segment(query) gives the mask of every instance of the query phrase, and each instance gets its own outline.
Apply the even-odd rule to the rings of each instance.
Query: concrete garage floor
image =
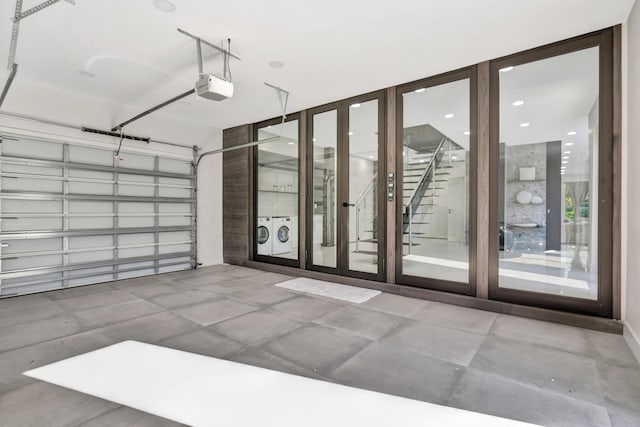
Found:
[[[0,300],[0,426],[168,426],[176,424],[157,417],[22,376],[20,372],[122,341],[132,339],[319,379],[549,426],[640,426],[640,368],[621,336],[385,294],[359,305],[287,291],[272,285],[290,277],[241,267],[217,266],[207,268]]]

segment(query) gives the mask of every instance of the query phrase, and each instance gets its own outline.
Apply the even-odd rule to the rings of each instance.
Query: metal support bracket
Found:
[[[15,57],[16,53],[19,28],[19,24],[21,20],[38,12],[52,5],[57,3],[62,0],[48,0],[25,11],[22,11],[23,0],[16,0],[16,5],[14,17],[11,20],[13,24],[8,63],[7,69],[11,70],[15,62]],[[76,5],[74,0],[64,0],[72,5]]]
[[[25,18],[46,8],[62,0],[48,0],[44,2],[16,15],[12,19],[13,22],[17,22]],[[65,0],[68,4],[74,5],[76,4],[74,0]]]
[[[11,69],[11,71],[8,77],[4,87],[0,96],[0,107],[1,107],[6,97],[15,77],[18,69],[18,64],[14,63]]]
[[[227,50],[205,40],[201,39],[201,38],[190,33],[182,29],[178,28],[177,31],[197,41],[215,49],[221,53],[226,54],[238,60],[241,60],[241,58]]]

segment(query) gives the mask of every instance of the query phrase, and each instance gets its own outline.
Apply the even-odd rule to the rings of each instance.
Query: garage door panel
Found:
[[[195,226],[193,191],[196,184],[191,161],[124,152],[121,160],[114,159],[112,150],[25,139],[0,144],[3,158],[0,162],[0,219],[0,243],[9,244],[0,251],[0,296],[90,284],[169,271],[184,270],[195,266],[191,231],[181,229]],[[166,198],[180,199],[180,204]]]

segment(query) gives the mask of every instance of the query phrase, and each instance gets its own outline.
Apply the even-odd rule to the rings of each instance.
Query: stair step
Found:
[[[360,239],[359,241],[361,242],[368,243],[378,243],[378,239]]]
[[[448,172],[436,172],[435,175],[449,175],[452,173]]]
[[[378,253],[377,251],[359,250],[355,250],[351,252],[354,253],[364,254],[371,255],[378,255]]]

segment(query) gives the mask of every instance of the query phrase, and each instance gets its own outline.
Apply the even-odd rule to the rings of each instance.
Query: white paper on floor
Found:
[[[317,295],[359,304],[363,303],[380,294],[380,291],[329,282],[306,278],[298,278],[276,284],[275,286],[296,291]]]
[[[25,372],[25,375],[191,426],[231,426],[235,427],[344,426],[364,425],[371,426],[527,426],[527,424],[463,410],[378,393],[307,378],[134,341],[127,341]]]

